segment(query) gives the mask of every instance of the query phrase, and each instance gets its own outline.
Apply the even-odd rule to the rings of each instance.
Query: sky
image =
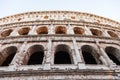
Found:
[[[115,20],[119,22],[120,22],[120,0],[0,0],[0,18],[7,16],[16,14],[25,12],[38,11],[44,11],[48,10],[46,11],[59,10],[70,11],[74,11],[85,12],[94,14]]]

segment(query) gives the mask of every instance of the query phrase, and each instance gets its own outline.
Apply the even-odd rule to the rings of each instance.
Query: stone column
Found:
[[[104,33],[106,37],[111,37],[107,32],[105,29]]]
[[[25,55],[26,51],[26,46],[27,48],[26,44],[27,46],[27,42],[24,42],[21,47],[16,54],[14,58],[11,63],[12,64],[16,65],[17,66],[18,66],[23,64],[23,60],[26,54]]]
[[[85,27],[86,35],[92,35],[91,31],[85,26],[83,27]]]
[[[74,32],[70,24],[68,22],[67,30],[67,34],[74,34]]]
[[[103,56],[106,60],[108,63],[108,65],[115,65],[111,59],[110,59],[106,53],[103,48],[100,48],[101,51]]]
[[[19,34],[18,33],[18,29],[20,29],[16,27],[10,35],[11,36],[18,36]]]
[[[3,57],[2,50],[4,49],[1,49],[2,47],[2,44],[0,44],[0,48],[1,47],[0,49],[0,65],[1,65],[3,61],[4,63],[5,58]]]
[[[77,64],[78,64],[77,59],[76,61],[77,57],[76,59],[75,49],[73,49],[75,48],[71,49],[71,54],[72,58],[71,56],[72,60],[71,58],[72,62],[72,63]]]
[[[51,50],[51,61],[50,59],[51,65],[55,65],[54,64],[55,52],[56,48],[55,50],[55,46],[52,42],[51,45],[52,43]]]
[[[48,34],[54,34],[54,32],[53,27],[54,27],[52,23],[48,28]]]
[[[14,71],[18,69],[16,68],[20,65],[22,65],[20,64],[24,61],[22,61],[25,56],[24,57],[25,53],[24,53],[26,49],[25,46],[26,48],[26,41],[17,52],[15,55],[8,68],[8,71]]]
[[[36,30],[36,25],[32,26],[31,25],[31,29],[29,33],[28,34],[28,35],[32,35],[37,34],[35,30]]]
[[[108,65],[107,61],[105,59],[101,54],[99,58],[101,60],[104,65]]]
[[[51,46],[52,42],[50,38],[49,37],[47,47],[47,51],[45,55],[45,61],[44,66],[44,70],[50,70],[51,69],[50,65],[51,67],[51,48],[52,44]]]
[[[72,38],[75,51],[76,58],[76,62],[74,62],[78,64],[78,68],[80,69],[84,69],[85,67],[85,65],[82,60],[81,55],[80,57],[81,52],[79,52],[78,47],[76,43],[76,42],[75,38]]]
[[[105,28],[104,30],[102,25],[100,28],[102,32],[102,36],[107,37],[109,37],[109,35],[106,31]]]
[[[96,43],[99,49],[99,51],[101,54],[99,55],[101,55],[100,59],[101,59],[103,63],[109,66],[115,65],[113,62],[108,56],[102,47],[99,46],[99,42],[97,41]]]

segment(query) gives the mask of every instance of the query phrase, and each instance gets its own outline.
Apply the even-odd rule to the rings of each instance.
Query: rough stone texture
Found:
[[[120,23],[112,20],[91,14],[78,12],[66,11],[43,11],[41,12],[32,12],[24,13],[6,17],[0,19],[0,66],[0,80],[32,80],[55,79],[59,79],[63,80],[64,79],[68,80],[85,79],[106,79],[111,80],[116,79],[120,80],[120,39],[120,32],[119,27],[120,29]],[[55,58],[55,54],[60,51],[66,52],[70,55],[71,63],[72,64],[55,64],[54,62]],[[35,51],[40,51],[44,53],[42,64],[32,65],[27,65],[27,64],[30,59],[31,55],[35,53]],[[83,54],[84,51],[86,51],[92,55],[96,62],[96,64],[86,64],[86,61]],[[4,62],[7,58],[9,56],[15,52],[15,56],[11,59],[13,60],[8,64],[10,66],[2,66]],[[108,55],[109,54],[110,54],[114,56],[118,61],[118,64],[117,62],[112,60]],[[62,47],[56,48],[60,45],[62,45]],[[38,47],[35,46],[37,45]]]

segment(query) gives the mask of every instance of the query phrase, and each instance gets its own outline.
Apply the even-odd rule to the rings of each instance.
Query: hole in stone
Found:
[[[108,31],[108,33],[111,37],[115,37],[118,38],[118,35],[111,31]]]
[[[27,35],[29,33],[30,29],[29,27],[25,27],[18,30],[19,35]]]
[[[91,31],[93,35],[97,36],[101,36],[102,35],[102,31],[95,29],[90,29],[90,31]]]
[[[55,29],[55,33],[58,34],[66,34],[66,28],[63,26],[57,26]]]
[[[8,30],[3,31],[1,34],[2,37],[6,37],[10,35],[10,34],[13,30],[12,29],[8,29]]]
[[[46,27],[41,27],[37,28],[36,32],[38,33],[36,34],[48,34],[48,28]]]
[[[75,19],[75,16],[71,16],[71,19]]]
[[[46,15],[45,17],[44,15],[44,19],[48,19],[50,17]]]
[[[74,33],[77,34],[84,34],[84,29],[78,27],[74,27]]]

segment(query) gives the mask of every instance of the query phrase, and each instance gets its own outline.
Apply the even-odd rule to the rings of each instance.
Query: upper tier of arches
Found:
[[[4,29],[0,31],[0,36],[2,37],[15,36],[34,35],[49,34],[63,34],[70,35],[68,34],[81,35],[85,35],[102,37],[106,37],[119,38],[119,36],[120,32],[111,30],[109,29],[104,29],[104,30],[100,28],[89,27],[77,26],[69,26],[71,27],[64,25],[56,25],[50,26],[46,25],[43,25],[39,26],[25,26],[17,28],[14,28]]]

